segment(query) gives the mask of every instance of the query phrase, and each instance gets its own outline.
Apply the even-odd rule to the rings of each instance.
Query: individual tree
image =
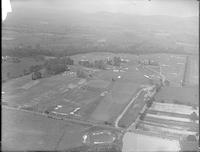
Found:
[[[141,119],[139,120],[144,120],[145,114],[146,113],[142,113],[139,118]]]
[[[63,59],[55,58],[57,59],[53,59],[47,60],[44,64],[44,66],[47,72],[47,73],[52,74],[58,74],[63,72],[66,71],[66,66],[68,65],[65,65],[64,59]]]
[[[40,71],[38,70],[42,69],[42,65],[32,65],[29,69],[29,70],[31,73],[33,72]]]
[[[95,66],[96,68],[105,70],[106,68],[106,66],[103,60],[95,60],[94,64],[94,68]]]
[[[121,58],[119,57],[115,57],[113,58],[114,66],[120,66],[121,62]]]
[[[112,60],[111,59],[107,59],[106,63],[109,65],[112,65]]]
[[[148,100],[146,104],[148,108],[150,108],[153,102],[152,100]]]
[[[199,118],[195,112],[194,112],[190,114],[190,119],[193,121],[195,121],[199,119]]]
[[[42,76],[41,72],[37,71],[35,72],[33,72],[32,76],[32,80],[36,80],[42,78]]]
[[[69,57],[68,57],[64,59],[65,61],[64,60],[65,64],[69,65],[73,65],[74,63],[73,59],[72,59]]]

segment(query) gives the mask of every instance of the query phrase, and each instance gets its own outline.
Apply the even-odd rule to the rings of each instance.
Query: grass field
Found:
[[[30,113],[17,110],[9,109],[2,108],[2,150],[26,151],[27,150],[62,150],[82,145],[82,140],[83,131],[88,127],[69,123],[65,122],[61,120],[50,119],[46,117],[41,116]]]

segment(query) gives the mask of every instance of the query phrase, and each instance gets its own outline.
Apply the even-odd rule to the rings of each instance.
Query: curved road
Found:
[[[137,92],[137,93],[131,100],[128,104],[124,109],[120,115],[119,115],[115,121],[115,127],[118,128],[119,128],[118,124],[120,120],[124,115],[127,111],[137,98],[143,91],[147,91],[151,89],[153,87],[151,86],[143,88],[141,90]]]
[[[137,92],[137,94],[133,97],[129,103],[122,112],[117,118],[115,122],[115,127],[118,128],[119,128],[118,124],[120,120],[124,115],[130,107],[134,102],[139,95],[140,95],[142,91],[147,91],[147,95],[150,96],[151,96],[155,93],[151,94],[150,91],[151,90],[154,88],[154,85],[150,86],[144,88]],[[165,83],[163,82],[167,79],[166,78],[160,71],[160,73],[152,69],[150,69],[146,67],[142,66],[143,68],[147,68],[146,69],[151,71],[159,75],[162,80],[163,85]]]

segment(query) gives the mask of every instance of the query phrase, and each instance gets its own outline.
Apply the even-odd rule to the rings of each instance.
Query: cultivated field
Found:
[[[153,102],[153,103],[150,108],[145,111],[144,115],[145,116],[138,121],[137,120],[136,128],[137,130],[141,130],[155,135],[158,136],[166,137],[178,140],[179,139],[185,136],[192,135],[196,135],[198,132],[198,125],[199,127],[198,120],[193,120],[192,121],[190,116],[194,111],[198,117],[199,110],[198,108],[194,108],[191,106],[182,105],[171,103],[165,103]]]
[[[176,103],[176,102],[180,104],[192,105],[196,105],[196,107],[199,103],[198,104],[199,98],[198,88],[197,86],[193,86],[189,87],[185,86],[187,87],[164,87],[155,97],[157,101],[161,102],[162,100],[166,100],[167,102]]]
[[[133,133],[129,133],[129,132],[125,134],[123,140],[124,145],[123,146],[122,151],[130,151],[134,149],[136,151],[178,151],[180,150],[180,146],[178,141],[176,140],[172,140],[164,138],[157,137],[149,135],[142,134],[131,132]]]

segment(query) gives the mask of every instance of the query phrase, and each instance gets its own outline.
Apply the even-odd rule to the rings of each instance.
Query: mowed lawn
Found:
[[[58,120],[52,119],[42,116],[27,112],[17,110],[9,109],[2,108],[2,150],[26,151],[27,150],[52,150],[50,151],[57,150],[63,150],[74,147],[82,145],[82,136],[85,129],[88,129],[88,126],[82,126],[77,124],[73,124],[62,120]]]

